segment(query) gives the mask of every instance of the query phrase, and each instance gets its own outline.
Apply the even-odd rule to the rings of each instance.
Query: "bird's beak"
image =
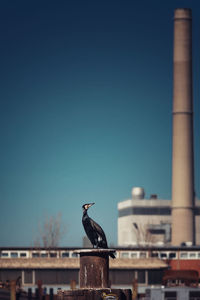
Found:
[[[90,203],[89,205],[88,203],[88,208],[95,204],[96,203]]]

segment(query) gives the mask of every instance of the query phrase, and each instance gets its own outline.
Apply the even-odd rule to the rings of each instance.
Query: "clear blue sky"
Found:
[[[159,198],[171,199],[172,80],[173,32],[173,19],[174,9],[178,7],[191,7],[193,11],[193,44],[195,159],[195,190],[200,198],[200,8],[200,2],[195,0],[181,1],[157,1],[153,0],[133,1],[104,0],[98,1],[75,0],[45,1],[13,1],[5,0],[0,2],[0,74],[1,78],[0,101],[0,200],[1,204],[0,217],[0,246],[28,246],[32,245],[38,222],[46,214],[53,215],[60,212],[68,230],[62,242],[63,246],[81,246],[84,233],[81,222],[83,203],[96,202],[88,213],[104,228],[109,243],[117,243],[117,203],[130,197],[132,186],[141,186],[145,188],[147,198],[151,193],[157,193]]]

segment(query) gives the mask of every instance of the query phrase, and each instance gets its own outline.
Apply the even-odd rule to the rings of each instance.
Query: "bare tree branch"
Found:
[[[66,228],[63,223],[62,221],[62,217],[61,213],[56,214],[58,215],[54,215],[52,216],[46,215],[43,220],[38,223],[38,234],[35,240],[34,241],[34,246],[36,247],[53,248],[58,247],[63,237],[66,232]]]

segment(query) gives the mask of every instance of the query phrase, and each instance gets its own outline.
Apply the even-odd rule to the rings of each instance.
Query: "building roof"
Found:
[[[0,258],[0,269],[79,269],[80,267],[79,258],[8,258],[10,259],[4,258]],[[158,269],[167,267],[167,263],[164,261],[157,258],[137,259],[127,259],[123,258],[121,259],[110,259],[109,264],[111,269]]]
[[[161,260],[157,258],[130,259],[127,259],[124,258],[120,259],[110,260],[110,268],[113,269],[152,269],[156,269],[167,268],[168,266],[166,261]]]

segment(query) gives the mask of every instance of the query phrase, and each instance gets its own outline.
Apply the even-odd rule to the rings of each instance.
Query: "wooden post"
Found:
[[[71,280],[70,283],[70,288],[71,290],[75,290],[76,288],[76,281],[75,280]]]
[[[11,280],[10,287],[10,300],[16,300],[16,281],[15,280]]]
[[[109,279],[109,255],[114,254],[115,250],[113,249],[84,249],[73,251],[80,255],[80,289],[71,290],[63,291],[59,291],[58,296],[58,300],[75,300],[91,300],[108,299],[127,300],[131,300],[132,296],[131,290],[114,289],[110,288]]]
[[[42,293],[43,295],[42,286],[42,281],[40,280],[39,279],[37,283],[38,289],[38,295],[40,300],[42,299]]]
[[[80,288],[108,288],[109,286],[109,253],[113,253],[115,251],[108,249],[85,249],[79,251],[80,257]]]

